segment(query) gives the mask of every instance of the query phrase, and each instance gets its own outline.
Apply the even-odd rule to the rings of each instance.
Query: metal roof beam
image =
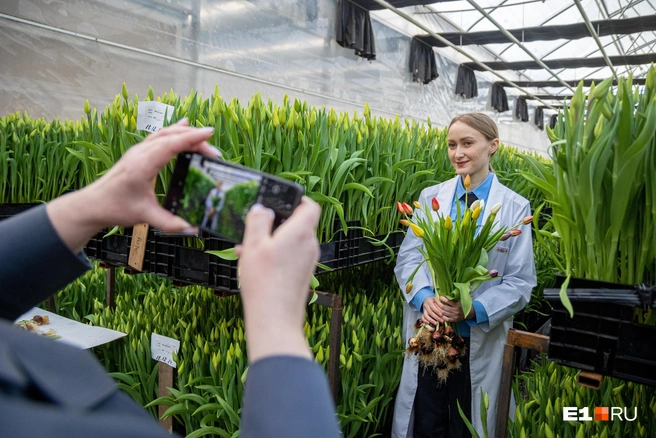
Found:
[[[605,17],[610,20],[609,12],[607,8],[604,0],[595,0],[602,15],[605,14]],[[627,55],[620,41],[620,37],[619,39],[614,33],[612,37],[615,41],[615,45],[619,53],[623,55]]]
[[[459,26],[447,17],[443,16],[440,12],[436,11],[429,5],[424,5],[425,8],[432,12],[432,16],[433,14],[451,26],[455,29],[460,32],[464,32],[464,29]],[[484,46],[479,47],[484,50],[496,59],[506,62],[501,56],[501,55]],[[530,77],[524,73],[520,73],[520,76],[524,76],[525,78],[530,79]]]
[[[488,13],[482,8],[473,0],[467,0],[469,4],[478,10],[486,18],[496,26],[504,35],[517,45],[524,51],[543,68],[553,75],[554,75],[557,80],[561,81],[562,84],[568,88],[573,90],[570,86],[559,78],[559,76],[530,51],[518,40],[499,23]]]
[[[599,38],[588,17],[579,0],[574,0],[577,7],[590,33],[594,39],[598,46],[602,54],[604,59],[611,70],[613,75],[617,80],[617,74],[610,59],[609,58]]]
[[[396,8],[384,0],[373,0],[380,5],[402,17],[411,23],[425,31],[436,39],[441,40],[453,49],[470,59],[485,70],[493,74],[517,89],[530,96],[534,96],[523,88],[506,79],[505,77],[485,65],[463,50],[444,39],[412,17]],[[550,107],[552,106],[539,99],[537,100]]]
[[[481,17],[472,24],[467,30],[467,32],[471,31],[481,20],[482,22],[483,17]],[[508,0],[504,0],[500,3],[490,11],[491,13],[495,11],[498,7],[503,6],[506,2],[507,4]]]

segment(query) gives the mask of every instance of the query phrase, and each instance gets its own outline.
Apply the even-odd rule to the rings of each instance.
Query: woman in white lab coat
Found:
[[[395,406],[392,434],[393,438],[415,438],[425,436],[436,438],[469,435],[466,429],[462,433],[462,421],[454,406],[453,393],[464,392],[468,397],[456,396],[461,405],[470,400],[469,406],[463,406],[478,433],[483,436],[480,414],[481,391],[488,394],[489,406],[487,417],[489,436],[494,436],[503,351],[508,331],[512,326],[512,317],[529,302],[536,278],[530,225],[521,226],[522,234],[497,244],[489,253],[488,269],[495,269],[500,273],[497,278],[483,283],[473,294],[474,307],[468,316],[463,315],[461,306],[444,298],[437,301],[428,268],[425,264],[414,277],[412,290],[405,294],[408,279],[423,258],[417,248],[424,244],[409,228],[400,249],[395,273],[405,299],[403,340],[405,346],[414,334],[414,324],[419,319],[430,322],[457,322],[469,332],[467,361],[470,367],[462,366],[466,377],[450,375],[445,384],[434,383],[442,391],[452,391],[451,400],[444,399],[445,395],[430,395],[434,388],[428,388],[430,403],[426,403],[426,391],[420,388],[421,395],[419,410],[415,404],[419,379],[421,387],[430,386],[432,379],[427,379],[425,373],[418,373],[419,366],[415,355],[406,354]],[[497,216],[498,226],[513,226],[532,213],[527,200],[501,184],[491,171],[490,158],[496,152],[499,143],[497,126],[488,116],[478,113],[459,115],[450,124],[448,134],[448,156],[458,175],[454,179],[422,190],[419,201],[423,205],[430,205],[433,197],[438,200],[440,215],[450,215],[455,209],[456,195],[464,193],[463,179],[470,174],[471,184],[468,190],[469,198],[478,191],[485,200],[484,210],[478,224],[486,222],[492,206],[500,202],[502,206]],[[513,399],[510,412],[514,413]],[[464,208],[464,195],[461,204]]]

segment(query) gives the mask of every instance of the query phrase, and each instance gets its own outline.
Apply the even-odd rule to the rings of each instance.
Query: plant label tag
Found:
[[[176,362],[172,358],[173,352],[178,353],[181,341],[153,333],[151,337],[151,357],[155,360],[169,365],[174,368],[177,368]]]
[[[165,104],[155,101],[144,101],[138,103],[137,130],[145,130],[151,132],[158,132],[163,126],[165,116],[170,123],[174,111],[174,107],[170,105]]]

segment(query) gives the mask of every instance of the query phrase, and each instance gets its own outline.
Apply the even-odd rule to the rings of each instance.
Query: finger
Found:
[[[188,119],[184,118],[174,124],[167,127],[161,129],[153,133],[148,134],[144,140],[152,141],[162,137],[164,137],[192,129],[194,129],[188,126]]]
[[[202,142],[206,141],[212,134],[215,128],[202,128],[198,129],[185,127],[170,127],[173,129],[180,129],[182,131],[163,137],[157,139],[148,143],[146,148],[143,149],[142,153],[146,154],[151,166],[158,171],[166,165],[174,157],[179,153],[184,151],[197,152],[201,150]]]
[[[238,258],[241,256],[242,250],[242,245],[237,245],[233,248],[235,249],[235,253]]]
[[[198,229],[189,224],[187,221],[158,206],[147,210],[145,222],[154,227],[166,232],[178,233],[190,235],[194,235],[198,233]]]
[[[440,297],[440,301],[444,306],[453,307],[454,305],[456,303],[443,296]]]
[[[423,319],[426,320],[423,322],[433,325],[437,324],[436,323],[436,319],[429,315],[425,314],[424,313]]]
[[[272,210],[266,208],[260,204],[254,204],[251,208],[246,218],[244,238],[243,243],[243,247],[247,247],[270,238],[274,219],[274,214]]]
[[[304,196],[301,203],[294,211],[290,218],[276,230],[276,234],[286,239],[297,239],[302,236],[309,235],[316,237],[316,230],[320,216],[321,210],[317,203]]]
[[[218,157],[219,158],[223,158],[221,151],[217,148],[216,148],[205,141],[201,143],[199,150],[200,153],[210,156]]]

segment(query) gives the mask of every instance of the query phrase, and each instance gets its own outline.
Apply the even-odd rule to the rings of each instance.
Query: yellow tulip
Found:
[[[465,189],[467,189],[470,187],[471,183],[471,178],[469,174],[465,176],[463,183]]]
[[[425,234],[423,229],[417,225],[413,223],[410,223],[410,226],[414,233],[417,237],[422,238],[424,235]]]
[[[418,201],[414,201],[413,204],[415,208],[420,209],[421,209],[421,205]]]
[[[451,230],[453,225],[452,220],[450,216],[447,216],[445,220],[444,227],[445,229],[450,231]]]
[[[406,294],[408,294],[412,291],[413,285],[412,283],[408,283],[406,286]]]
[[[472,219],[477,220],[479,217],[481,212],[481,208],[480,207],[476,207],[472,213]]]

